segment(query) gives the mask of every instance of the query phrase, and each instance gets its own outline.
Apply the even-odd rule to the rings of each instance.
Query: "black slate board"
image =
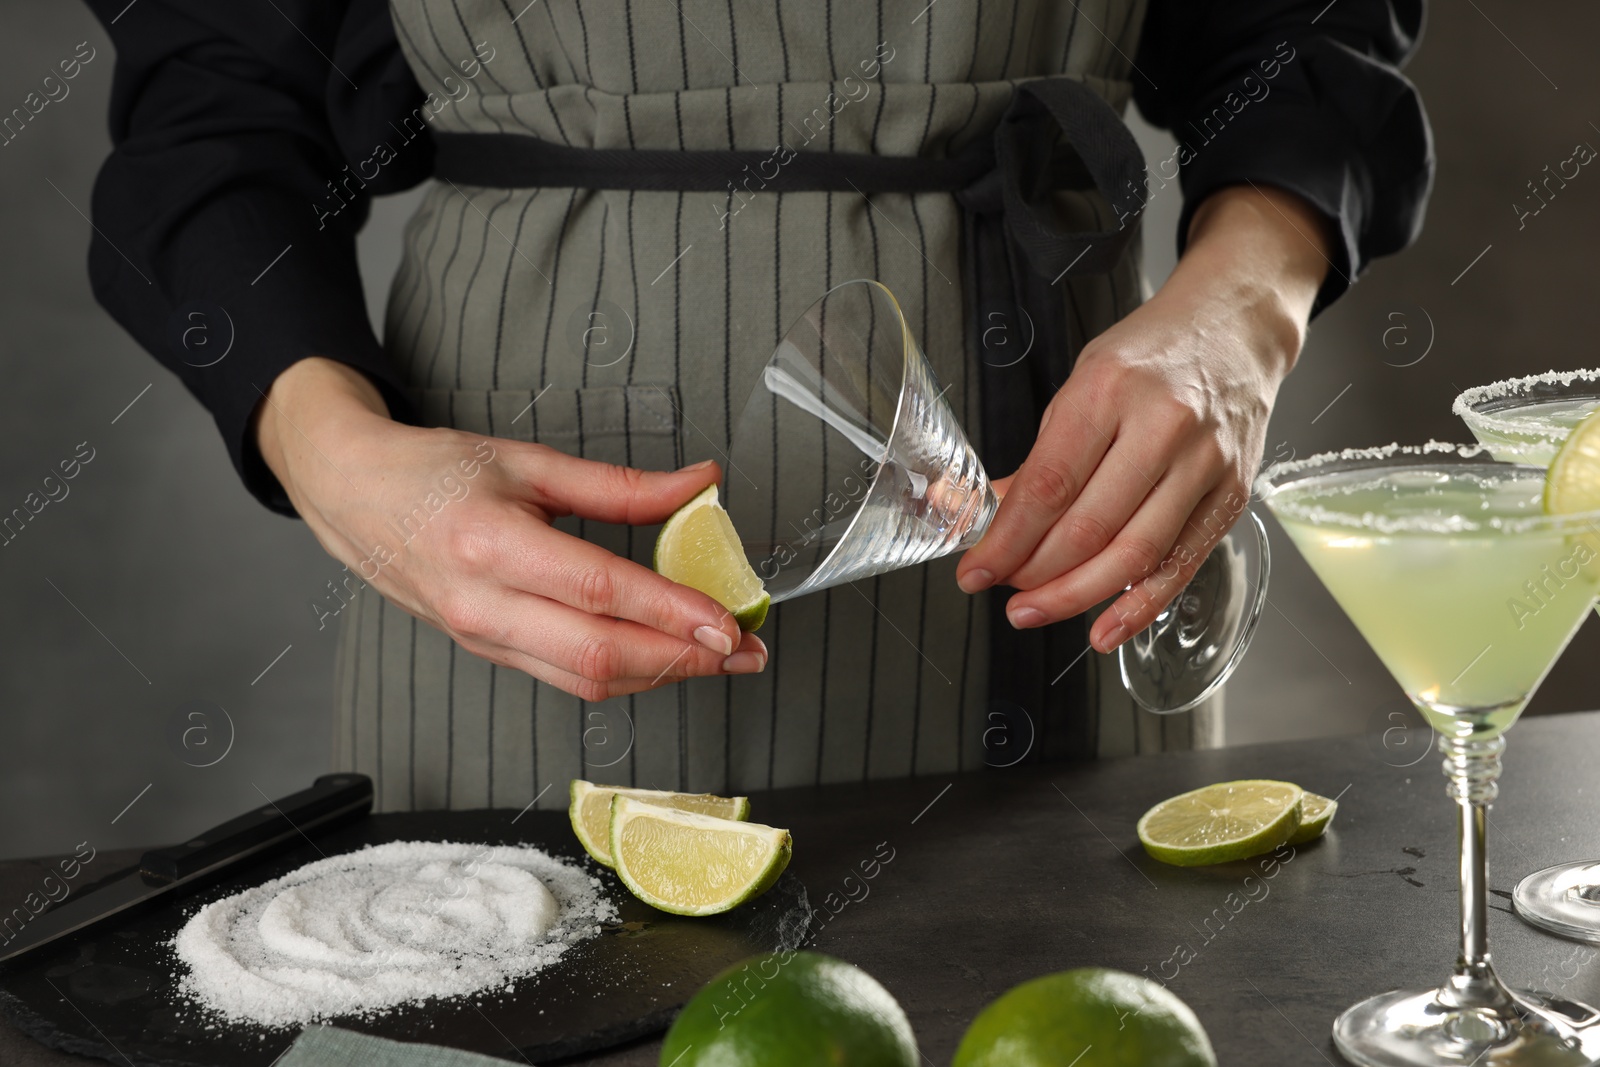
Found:
[[[586,858],[562,812],[461,811],[377,815],[319,836],[310,843],[254,863],[224,880],[18,960],[0,972],[0,1011],[17,1027],[48,1046],[140,1067],[267,1067],[288,1047],[297,1031],[219,1023],[177,993],[178,962],[167,944],[199,906],[287,873],[308,862],[374,844],[403,840],[532,845],[597,872],[621,916],[598,936],[572,947],[556,964],[516,984],[515,990],[406,1005],[375,1019],[332,1018],[334,1025],[395,1039],[431,1043],[536,1063],[582,1055],[664,1030],[678,1009],[719,970],[750,955],[800,945],[812,920],[805,888],[791,872],[759,899],[719,917],[687,918],[663,913],[635,899],[612,874]]]

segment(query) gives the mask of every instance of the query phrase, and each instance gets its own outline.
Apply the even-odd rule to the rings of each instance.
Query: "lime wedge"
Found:
[[[725,510],[718,504],[718,488],[713,484],[675,512],[664,524],[655,543],[653,569],[669,579],[705,593],[727,608],[743,631],[757,631],[764,621],[771,601],[761,581],[747,561],[736,532]]]
[[[1322,836],[1330,824],[1338,806],[1336,801],[1310,792],[1304,792],[1299,827],[1289,839],[1287,843],[1293,845],[1303,844]]]
[[[621,794],[650,804],[734,820],[746,820],[749,813],[749,800],[744,797],[723,797],[710,794],[696,794],[646,789],[596,785],[577,778],[570,785],[569,816],[576,836],[590,856],[608,868],[614,866],[610,845],[611,797]]]
[[[777,879],[790,861],[792,846],[789,831],[769,826],[662,807],[619,794],[611,800],[610,843],[617,873],[632,893],[651,906],[675,914],[701,916],[724,912],[765,892]]]
[[[1299,826],[1303,794],[1299,786],[1275,780],[1242,780],[1203,787],[1161,802],[1145,813],[1136,825],[1139,838],[1149,855],[1161,861],[1180,866],[1200,866],[1242,859],[1285,845]]]
[[[1600,417],[1592,413],[1578,423],[1563,443],[1548,467],[1543,493],[1543,510],[1548,514],[1580,513],[1600,509]]]

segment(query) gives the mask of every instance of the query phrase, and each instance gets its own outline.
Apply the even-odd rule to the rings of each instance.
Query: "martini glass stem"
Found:
[[[999,501],[989,484],[988,479],[984,475],[979,492],[972,494],[970,499],[964,503],[959,525],[962,529],[956,550],[964,550],[976,544],[988,529],[998,509]]]
[[[1487,947],[1487,872],[1486,839],[1487,811],[1497,792],[1505,739],[1498,734],[1485,739],[1441,737],[1439,747],[1444,756],[1443,769],[1448,780],[1447,793],[1457,802],[1459,815],[1461,951],[1453,977],[1446,986],[1442,998],[1460,1007],[1503,1006],[1510,998],[1494,972]]]

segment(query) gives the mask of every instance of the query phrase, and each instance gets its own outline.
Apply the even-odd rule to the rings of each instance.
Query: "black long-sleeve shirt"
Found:
[[[295,514],[248,433],[251,415],[278,374],[303,357],[319,355],[345,362],[373,378],[397,419],[414,422],[415,413],[367,318],[354,245],[370,197],[410,188],[431,174],[433,149],[426,135],[413,139],[360,189],[328,189],[328,177],[356,165],[424,96],[401,55],[384,0],[277,0],[272,4],[218,4],[210,0],[144,0],[123,18],[124,0],[87,0],[117,45],[110,117],[113,150],[95,184],[89,266],[94,292],[104,307],[212,412],[244,485],[270,509]],[[1193,209],[1220,186],[1253,182],[1295,191],[1332,220],[1340,237],[1317,308],[1333,301],[1372,258],[1403,248],[1417,233],[1434,170],[1431,140],[1420,99],[1398,69],[1415,48],[1422,22],[1422,0],[1151,0],[1135,65],[1137,106],[1152,122],[1175,132],[1179,154],[1150,168],[1150,196],[1161,195],[1180,169],[1185,206],[1178,236],[1180,252]],[[352,203],[336,214],[310,210],[332,196]]]
[[[1276,186],[1300,195],[1334,222],[1339,238],[1316,305],[1319,311],[1341,295],[1372,259],[1403,249],[1419,232],[1434,171],[1433,143],[1420,96],[1398,70],[1417,47],[1423,20],[1423,0],[1271,0],[1152,0],[1135,62],[1135,101],[1149,121],[1174,133],[1185,203],[1177,233],[1180,254],[1196,207],[1222,186],[1252,182]],[[1152,167],[1148,183],[1153,197],[1172,176],[1162,160]]]

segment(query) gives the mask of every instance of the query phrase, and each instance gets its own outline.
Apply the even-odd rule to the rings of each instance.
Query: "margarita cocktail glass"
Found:
[[[1466,390],[1455,399],[1453,410],[1491,451],[1515,446],[1527,449],[1532,462],[1548,464],[1573,428],[1600,407],[1600,370],[1584,369],[1569,371],[1557,371],[1498,382]],[[1600,944],[1600,861],[1579,861],[1555,865],[1530,874],[1518,883],[1512,896],[1518,914],[1531,924],[1562,936]]]
[[[1465,422],[1476,438],[1494,453],[1499,449],[1519,448],[1526,462],[1547,465],[1573,428],[1600,405],[1600,370],[1583,369],[1568,371],[1558,371],[1497,382],[1468,389],[1456,397],[1451,410]]]
[[[1356,1004],[1338,1017],[1333,1028],[1334,1043],[1349,1060],[1367,1067],[1410,1065],[1586,1065],[1600,1063],[1600,1016],[1591,1008],[1549,994],[1508,991],[1495,974],[1487,948],[1486,811],[1496,794],[1504,736],[1600,595],[1600,514],[1546,515],[1542,507],[1543,465],[1503,460],[1529,458],[1508,445],[1497,459],[1481,446],[1433,444],[1331,453],[1273,466],[1259,477],[1256,489],[1312,568],[1438,735],[1450,796],[1459,805],[1461,950],[1453,975],[1438,989],[1391,991]],[[1571,576],[1536,609],[1522,614],[1508,609],[1526,579],[1541,577],[1549,567]]]
[[[750,564],[762,579],[773,603],[948,555],[975,545],[994,518],[999,499],[890,291],[879,282],[859,278],[833,287],[792,324],[762,371],[734,427],[722,496]],[[1139,704],[1160,714],[1192,709],[1220,686],[1243,656],[1263,606],[1269,564],[1264,526],[1241,502],[1238,511],[1211,517],[1209,553],[1191,580],[1151,625],[1118,648],[1123,684]]]

